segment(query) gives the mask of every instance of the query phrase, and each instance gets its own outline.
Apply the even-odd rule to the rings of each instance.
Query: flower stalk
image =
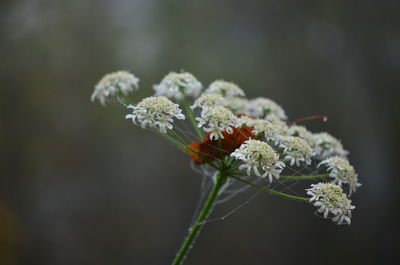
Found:
[[[238,181],[251,186],[260,190],[268,192],[272,194],[290,199],[299,201],[303,201],[308,202],[309,200],[308,198],[296,196],[284,193],[278,192],[274,190],[266,188],[248,181],[236,176],[230,176]]]
[[[202,130],[198,127],[198,123],[195,119],[194,114],[191,108],[190,108],[188,100],[186,96],[184,97],[183,98],[183,103],[182,101],[185,111],[186,111],[189,118],[192,123],[193,127],[194,127],[199,138],[202,139],[204,138],[204,134]]]
[[[207,200],[202,209],[198,217],[195,221],[191,228],[189,229],[189,233],[184,241],[175,258],[172,265],[180,265],[183,261],[192,246],[194,241],[198,235],[204,225],[204,222],[211,212],[216,201],[218,196],[219,192],[226,181],[227,177],[225,173],[219,172],[216,177],[215,183],[213,188],[210,193]]]
[[[317,179],[321,179],[329,177],[329,173],[324,173],[326,174],[314,175],[296,176],[286,176],[280,175],[279,178],[281,180],[288,180],[297,181],[304,180]],[[245,175],[247,175],[240,171],[233,171],[232,174],[239,177]],[[251,176],[253,176],[252,174]]]

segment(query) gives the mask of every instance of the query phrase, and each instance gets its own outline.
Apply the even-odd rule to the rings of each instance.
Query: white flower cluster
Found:
[[[305,162],[307,165],[311,165],[311,159],[314,154],[313,149],[308,145],[306,141],[301,138],[292,136],[282,136],[278,138],[280,148],[283,148],[283,152],[285,155],[285,159],[290,160],[290,166],[297,165],[295,166],[300,166],[301,162]]]
[[[281,161],[279,161],[279,156],[271,146],[264,142],[257,140],[248,140],[243,144],[230,155],[244,162],[245,163],[239,166],[239,170],[247,169],[247,175],[251,174],[252,169],[256,175],[262,178],[269,177],[270,182],[272,182],[273,178],[279,179],[279,176],[285,166],[285,164]]]
[[[155,96],[164,96],[168,98],[174,98],[179,101],[183,99],[185,95],[186,96],[194,97],[198,97],[203,87],[201,83],[191,74],[186,72],[180,73],[171,72],[163,78],[161,82],[153,86],[153,89],[156,91]]]
[[[132,119],[133,123],[140,125],[144,129],[147,127],[153,128],[158,127],[161,133],[167,133],[167,128],[172,130],[173,126],[172,123],[174,118],[181,119],[185,119],[185,116],[181,112],[183,111],[179,108],[179,104],[175,104],[165,97],[159,96],[155,97],[149,97],[144,99],[138,104],[136,106],[130,105],[127,107],[132,109],[132,114],[126,115],[126,119]]]
[[[328,133],[324,132],[314,134],[306,129],[307,128],[303,126],[294,125],[289,128],[290,135],[298,137],[304,139],[313,150],[314,150],[316,158],[322,160],[332,156],[346,157],[348,153],[343,147],[340,141]]]
[[[317,155],[320,159],[324,159],[331,156],[337,155],[343,157],[347,156],[348,155],[348,151],[346,151],[340,141],[328,133],[326,132],[322,132],[320,133],[314,134],[315,148]]]
[[[335,184],[329,183],[320,183],[316,184],[312,184],[310,188],[306,190],[307,194],[311,196],[310,201],[314,206],[318,207],[318,212],[323,214],[323,218],[328,218],[329,214],[332,213],[332,221],[340,225],[344,223],[351,224],[351,211],[356,207],[352,205],[351,206],[351,202],[343,192],[342,188]]]
[[[96,85],[94,91],[91,96],[91,101],[98,99],[100,103],[104,106],[109,96],[114,96],[120,93],[127,95],[128,93],[138,89],[139,79],[132,74],[126,71],[116,71],[118,72],[111,73],[104,76]]]
[[[269,141],[277,142],[282,136],[288,136],[289,134],[287,127],[280,124],[269,122],[271,121],[260,119],[254,119],[256,120],[249,121],[250,126],[254,127],[254,134],[258,135],[261,134]]]
[[[306,127],[302,126],[294,125],[290,127],[289,130],[290,135],[299,137],[303,139],[307,142],[310,147],[314,149],[316,144],[314,134],[306,129]]]
[[[239,121],[240,119],[240,124],[243,126],[253,127],[258,120],[259,119],[254,119],[246,115],[242,115],[241,117],[240,115]]]
[[[234,133],[232,127],[239,127],[240,123],[239,119],[228,109],[222,106],[218,106],[214,107],[206,107],[202,109],[201,113],[201,117],[197,117],[196,120],[199,122],[197,127],[202,128],[206,132],[210,132],[209,138],[212,140],[214,139],[216,140],[224,138],[222,133],[225,131],[230,134]]]
[[[274,124],[278,125],[282,127],[286,127],[288,131],[289,129],[290,128],[286,125],[288,124],[276,115],[274,114],[270,114],[268,115],[264,118]]]
[[[357,187],[362,186],[358,181],[358,176],[353,166],[350,165],[349,161],[343,158],[338,156],[334,156],[324,160],[319,163],[318,167],[322,165],[326,165],[330,177],[334,178],[333,183],[337,183],[338,185],[342,187],[342,184],[349,184],[349,194],[356,191]]]
[[[240,97],[228,97],[227,99],[226,97],[227,107],[235,114],[247,114],[248,112],[247,110],[248,100],[244,98]]]
[[[285,120],[288,118],[287,117],[283,108],[273,101],[269,99],[261,97],[257,98],[249,101],[247,108],[248,108],[248,114],[253,117],[260,118],[264,118],[269,115],[272,114],[276,115],[279,119]]]
[[[211,107],[222,106],[226,106],[227,104],[226,100],[219,94],[213,93],[203,93],[200,97],[195,100],[194,103],[191,107],[193,109],[197,108]]]
[[[208,93],[218,93],[222,95],[224,97],[229,98],[236,97],[245,96],[244,92],[243,91],[240,87],[233,83],[222,80],[217,80],[213,82],[212,82],[206,90],[205,92]]]

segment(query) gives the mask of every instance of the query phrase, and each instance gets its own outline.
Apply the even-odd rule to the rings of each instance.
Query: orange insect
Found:
[[[220,144],[218,140],[210,140],[209,135],[205,136],[202,142],[193,143],[189,145],[190,149],[186,147],[186,149],[190,154],[195,162],[199,164],[205,163],[207,161],[211,161],[222,158],[230,154],[242,145],[245,141],[254,137],[253,132],[252,134],[253,128],[251,127],[244,126],[240,128],[232,128],[234,133],[230,134],[225,131],[222,133],[224,138],[222,139]],[[221,145],[219,148],[219,144]]]

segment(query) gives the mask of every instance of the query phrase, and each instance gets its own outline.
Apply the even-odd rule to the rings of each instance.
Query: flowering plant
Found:
[[[97,100],[104,106],[113,96],[132,113],[125,115],[135,124],[160,134],[189,155],[199,171],[212,182],[212,187],[205,202],[190,229],[172,264],[182,264],[183,261],[213,208],[220,198],[228,199],[243,189],[242,187],[226,195],[231,187],[236,183],[270,193],[274,195],[311,204],[317,208],[316,213],[338,224],[350,224],[352,211],[355,207],[351,203],[350,196],[360,185],[356,172],[347,159],[348,152],[343,147],[340,141],[328,133],[312,133],[299,123],[308,120],[322,118],[326,120],[324,116],[315,116],[288,122],[286,114],[282,107],[270,99],[260,97],[255,99],[246,99],[243,90],[235,84],[221,80],[214,81],[203,91],[203,85],[191,74],[186,72],[178,73],[172,72],[165,76],[159,84],[154,85],[155,95],[146,98],[135,104],[127,95],[138,88],[139,79],[129,72],[119,71],[105,76],[98,82],[92,95],[92,101]],[[314,181],[309,188],[305,190],[307,197],[282,192],[272,187],[271,183],[278,182],[284,184],[294,181]],[[187,117],[199,139],[199,141],[187,143],[182,136],[182,132],[176,124],[178,120],[185,120]]]

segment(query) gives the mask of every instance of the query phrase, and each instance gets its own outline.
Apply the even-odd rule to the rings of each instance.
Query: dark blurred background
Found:
[[[363,185],[352,198],[356,206],[351,226],[336,226],[332,222],[315,217],[312,206],[261,194],[226,219],[207,224],[185,264],[395,264],[400,236],[397,216],[399,185],[398,174],[400,67],[399,1],[280,1],[276,0],[236,1],[103,0],[93,1],[31,0],[4,0],[0,5],[0,264],[44,264],[48,265],[93,264],[169,264],[185,235],[200,193],[200,177],[190,169],[189,158],[159,137],[134,126],[123,118],[127,111],[115,103],[104,108],[89,101],[94,85],[105,73],[122,69],[131,71],[141,78],[141,87],[135,98],[152,95],[151,86],[169,72],[184,69],[192,73],[206,85],[218,78],[235,81],[252,97],[260,96],[269,97],[281,104],[291,119],[317,114],[329,115],[328,123],[314,121],[307,124],[313,131],[329,131],[343,141]],[[247,200],[255,191],[250,191],[214,209],[213,217],[221,217]]]

